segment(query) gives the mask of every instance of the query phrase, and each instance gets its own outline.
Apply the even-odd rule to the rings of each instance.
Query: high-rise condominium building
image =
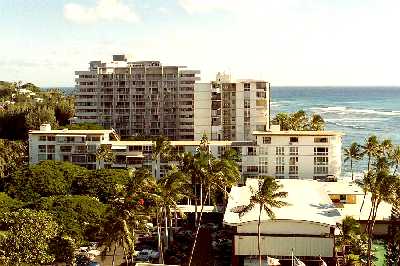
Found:
[[[269,105],[270,99],[270,83],[260,80],[242,80],[232,81],[230,75],[223,73],[218,73],[215,81],[208,83],[195,83],[195,137],[197,140],[205,133],[210,136],[212,140],[254,140],[255,136],[251,133],[254,131],[263,131],[269,129],[269,120],[270,110]]]
[[[200,72],[196,70],[188,70],[178,66],[162,66],[159,61],[145,61],[131,62],[123,55],[113,55],[113,62],[107,63],[92,60],[88,71],[76,71],[76,84],[78,91],[76,97],[76,121],[97,123],[107,128],[115,128],[122,137],[135,136],[165,136],[171,139],[194,140],[194,86]]]

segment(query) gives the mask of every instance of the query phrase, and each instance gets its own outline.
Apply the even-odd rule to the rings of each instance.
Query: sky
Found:
[[[113,54],[127,54],[134,60],[159,60],[165,65],[179,65],[201,70],[201,81],[211,81],[218,71],[224,71],[239,79],[251,78],[268,80],[274,86],[340,86],[344,85],[357,86],[400,86],[400,36],[398,29],[400,22],[400,1],[396,0],[0,0],[0,80],[32,82],[40,86],[74,86],[74,71],[87,69],[89,60],[110,61]]]

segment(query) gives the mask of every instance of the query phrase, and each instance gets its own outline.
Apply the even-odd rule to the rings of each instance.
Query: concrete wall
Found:
[[[330,227],[322,224],[303,221],[283,220],[271,220],[267,221],[262,221],[260,228],[261,234],[293,234],[314,235],[318,236],[330,233]],[[253,222],[247,223],[237,226],[237,233],[257,233],[258,220]]]
[[[294,249],[295,256],[314,256],[333,257],[334,239],[332,238],[308,237],[274,236],[261,236],[261,255],[278,256],[291,256],[291,251]],[[234,248],[235,255],[258,255],[257,241],[258,241],[257,236],[238,236],[236,235],[234,239],[235,243]]]
[[[199,141],[205,132],[210,140],[211,140],[211,83],[196,83],[194,91],[194,139]]]

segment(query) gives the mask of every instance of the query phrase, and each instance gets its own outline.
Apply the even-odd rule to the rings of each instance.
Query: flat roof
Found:
[[[288,205],[280,208],[272,208],[275,215],[275,220],[288,220],[305,221],[333,226],[337,223],[341,221],[341,216],[338,210],[336,209],[328,195],[322,188],[318,181],[313,180],[283,179],[278,180],[278,182],[283,186],[281,191],[288,192],[288,196],[282,200],[288,203]],[[241,224],[258,220],[259,208],[256,206],[250,211],[241,217],[235,210],[236,208],[250,204],[251,190],[258,190],[258,179],[252,178],[247,178],[245,186],[239,187],[237,186],[233,187],[229,195],[229,199],[224,217],[224,223],[229,225],[236,226]],[[270,220],[267,214],[263,211],[261,216],[261,220]]]
[[[363,195],[364,193],[361,187],[355,183],[354,182],[338,181],[336,182],[321,182],[322,187],[325,189],[328,194],[333,195],[331,194],[351,195]]]
[[[141,146],[139,145],[147,146],[151,145],[156,141],[108,141],[107,144],[118,145],[124,145]],[[199,146],[201,142],[202,141],[170,141],[171,145],[174,146]],[[226,146],[232,145],[232,141],[209,141],[209,145]]]
[[[30,129],[29,134],[62,134],[66,135],[75,134],[81,135],[94,134],[108,134],[113,132],[113,130],[75,130],[63,129],[61,130],[31,130]]]
[[[278,135],[299,136],[342,136],[345,134],[341,132],[331,131],[294,131],[290,130],[288,131],[253,131],[252,134],[255,135]]]

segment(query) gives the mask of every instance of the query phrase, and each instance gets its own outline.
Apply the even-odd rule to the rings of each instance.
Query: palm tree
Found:
[[[313,114],[309,123],[310,125],[310,130],[316,131],[320,131],[324,130],[325,126],[325,122],[323,118],[318,114]]]
[[[380,152],[380,146],[378,138],[374,135],[370,135],[365,141],[365,145],[361,146],[363,150],[362,155],[362,156],[367,155],[368,157],[368,165],[367,172],[364,176],[364,180],[358,180],[357,183],[363,188],[364,194],[362,203],[360,209],[360,216],[362,211],[364,204],[369,185],[369,180],[368,174],[371,168],[371,166],[372,158],[377,157],[379,156]]]
[[[344,153],[345,157],[344,162],[350,160],[350,164],[352,181],[354,180],[353,165],[353,160],[358,160],[362,159],[362,154],[360,148],[360,147],[357,143],[353,142],[350,146],[349,148],[345,148],[344,150],[345,154]]]
[[[379,141],[377,137],[374,135],[372,135],[365,140],[365,144],[362,146],[361,146],[363,150],[362,155],[367,155],[368,157],[368,166],[367,170],[369,173],[371,164],[371,159],[379,154],[380,149],[379,145]]]
[[[129,172],[127,185],[124,187],[110,204],[107,213],[106,221],[103,227],[102,237],[100,239],[99,244],[104,247],[102,254],[104,255],[114,247],[112,265],[114,265],[115,259],[115,254],[117,246],[122,246],[126,260],[133,257],[135,249],[135,232],[138,230],[142,232],[147,232],[148,230],[147,226],[146,226],[150,219],[149,214],[150,209],[147,205],[146,207],[144,199],[147,201],[154,202],[157,196],[155,193],[156,188],[156,184],[154,179],[147,170],[141,170],[137,171],[131,169]]]
[[[346,216],[342,221],[341,225],[339,225],[340,233],[336,240],[336,245],[342,248],[345,259],[350,256],[354,258],[355,256],[365,255],[366,247],[365,235],[362,234],[359,222],[350,216]],[[349,251],[349,256],[345,256],[347,251]]]
[[[160,137],[156,139],[157,140],[153,143],[152,152],[152,159],[156,161],[156,178],[159,179],[160,177],[160,169],[161,160],[165,160],[168,161],[171,159],[172,153],[172,147],[170,141],[165,137]]]
[[[275,117],[271,122],[273,123],[271,124],[279,124],[281,130],[285,131],[290,129],[290,119],[288,114],[286,113],[278,113]]]
[[[258,248],[259,266],[263,265],[262,264],[261,247],[261,235],[260,231],[262,210],[263,212],[263,209],[270,219],[274,219],[275,215],[272,208],[280,208],[288,204],[280,199],[287,197],[287,192],[278,191],[283,187],[272,177],[267,176],[262,179],[259,179],[259,187],[254,190],[251,188],[252,195],[250,198],[250,203],[241,210],[238,216],[242,216],[251,210],[255,207],[259,207],[258,224]]]
[[[188,266],[192,265],[191,264],[199,233],[204,206],[209,198],[212,198],[215,203],[215,196],[221,191],[224,195],[228,194],[227,188],[229,188],[233,185],[236,184],[240,177],[240,172],[237,163],[227,158],[216,159],[209,150],[207,137],[205,134],[201,141],[200,147],[194,156],[189,159],[195,159],[188,163],[194,166],[192,173],[200,184],[201,202],[200,200],[201,207],[199,215],[196,222],[196,231]],[[206,192],[204,197],[202,197],[203,192],[203,188],[206,188]]]
[[[394,146],[389,154],[389,158],[394,166],[393,175],[396,175],[397,172],[400,164],[400,145],[395,145],[397,146]]]
[[[187,175],[180,171],[176,166],[172,166],[171,170],[163,177],[157,181],[157,183],[159,194],[159,205],[163,211],[160,213],[164,213],[165,227],[165,247],[168,248],[168,243],[172,237],[172,212],[176,212],[179,211],[178,204],[183,199],[187,198],[191,195],[190,190],[190,181]],[[181,216],[185,215],[181,212],[180,212]],[[170,224],[170,227],[168,231],[168,224]],[[169,219],[170,223],[167,223]]]
[[[368,238],[368,248],[367,252],[368,258],[367,265],[370,266],[371,262],[372,237],[377,213],[380,203],[385,202],[391,203],[395,203],[396,199],[396,194],[398,191],[398,187],[400,183],[399,177],[390,174],[388,165],[384,163],[386,160],[385,158],[378,161],[376,169],[373,170],[367,173],[369,181],[368,184],[368,189],[371,193],[371,207],[369,217],[367,222],[366,231]]]
[[[384,156],[388,156],[390,154],[391,150],[393,147],[392,140],[388,139],[385,139],[381,142],[380,147],[381,151],[383,155]]]

